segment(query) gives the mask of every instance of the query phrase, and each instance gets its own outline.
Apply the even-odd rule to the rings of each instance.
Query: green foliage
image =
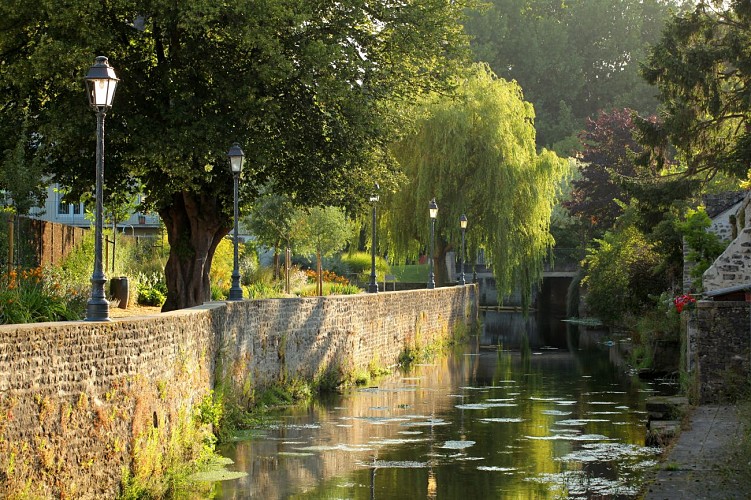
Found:
[[[524,302],[528,303],[532,287],[541,277],[543,262],[553,241],[548,229],[560,182],[569,164],[549,151],[537,152],[535,144],[534,111],[530,103],[524,101],[518,84],[497,78],[486,66],[478,64],[472,67],[451,96],[432,95],[420,103],[421,118],[414,133],[406,137],[394,147],[395,155],[403,166],[409,181],[394,195],[384,195],[388,208],[385,212],[391,245],[387,253],[398,258],[416,259],[420,249],[426,247],[430,237],[428,201],[435,196],[439,209],[436,225],[436,257],[442,257],[451,245],[454,249],[461,240],[459,217],[465,213],[469,222],[466,236],[469,256],[476,255],[480,248],[484,248],[488,262],[492,266],[500,296],[507,295],[516,284],[522,291]],[[436,273],[442,272],[442,266],[436,266]]]
[[[296,236],[295,252],[305,255],[319,255],[323,257],[330,256],[345,247],[352,232],[351,225],[347,219],[343,210],[336,207],[317,207],[299,210],[296,215],[293,224]]]
[[[142,305],[151,306],[160,306],[165,302],[167,290],[162,273],[153,273],[149,275],[141,273],[140,272],[136,280],[137,298],[137,302]]]
[[[644,369],[652,367],[656,343],[666,341],[679,342],[681,333],[681,323],[680,316],[673,304],[672,295],[664,291],[659,297],[651,297],[651,303],[637,316],[629,318],[629,330],[631,331],[632,349],[629,355],[630,364],[637,369]]]
[[[346,295],[362,293],[363,290],[355,285],[351,285],[345,284],[324,282],[322,296],[333,295]],[[292,290],[295,295],[303,297],[313,297],[318,295],[315,283],[310,283],[308,284]]]
[[[83,318],[88,297],[80,288],[65,288],[59,282],[55,281],[55,275],[47,272],[42,268],[37,268],[18,272],[14,270],[0,278],[0,324],[16,324],[59,321],[79,320]]]
[[[594,245],[588,248],[586,257],[583,263],[586,275],[582,281],[586,288],[586,302],[594,314],[604,322],[611,325],[619,322],[628,314],[639,315],[649,303],[649,295],[658,295],[668,287],[664,274],[656,273],[662,257],[655,249],[655,245],[647,240],[643,233],[631,225],[617,232],[611,231],[606,232],[603,238],[594,240]]]
[[[247,158],[240,185],[240,203],[251,204],[259,186],[272,179],[280,193],[294,197],[296,203],[310,205],[325,203],[349,206],[375,178],[396,178],[397,166],[386,150],[409,117],[403,107],[427,89],[448,88],[457,68],[468,57],[468,42],[460,22],[475,0],[368,4],[357,2],[219,2],[196,0],[175,6],[173,0],[155,0],[143,4],[124,1],[108,1],[95,8],[81,0],[59,3],[10,0],[0,3],[0,51],[3,55],[0,71],[0,159],[1,174],[35,174],[0,187],[35,188],[44,174],[67,186],[74,200],[91,191],[94,184],[95,119],[86,102],[82,78],[98,53],[107,55],[121,81],[107,119],[105,185],[104,199],[140,190],[146,195],[143,210],[157,209],[165,224],[174,259],[168,269],[169,308],[192,306],[195,300],[203,300],[213,246],[231,228],[233,191],[227,173],[227,148],[232,141],[240,142]],[[177,275],[181,270],[196,294],[180,294]],[[196,260],[206,263],[206,272],[186,272]],[[22,189],[14,189],[13,196],[22,199]]]
[[[341,263],[347,268],[345,272],[339,272],[339,274],[347,275],[351,273],[359,275],[358,278],[361,282],[367,281],[371,271],[372,255],[368,252],[353,252],[351,253],[346,253],[341,256]],[[383,281],[385,275],[390,273],[390,267],[387,261],[379,255],[376,255],[376,275],[378,281]]]
[[[662,105],[662,122],[645,128],[644,139],[653,148],[675,147],[685,166],[684,175],[705,180],[712,180],[720,170],[740,179],[745,178],[751,161],[751,128],[747,90],[751,84],[751,68],[748,64],[748,53],[751,48],[751,9],[747,1],[708,3],[699,1],[692,10],[672,18],[663,30],[661,39],[652,47],[642,71],[646,80],[657,87]]]
[[[261,188],[259,195],[251,207],[248,215],[245,219],[245,223],[251,232],[261,244],[271,248],[279,248],[282,243],[289,248],[295,236],[293,225],[296,210],[290,198],[274,192],[273,186],[268,185]]]
[[[355,285],[348,284],[332,283],[328,288],[326,295],[349,295],[361,293],[363,289],[361,289]]]
[[[212,390],[198,403],[194,409],[194,420],[202,425],[209,424],[213,426],[218,426],[222,418],[223,412],[222,396],[221,393],[216,393]]]
[[[675,224],[677,230],[685,239],[690,248],[687,259],[695,264],[690,273],[694,280],[694,286],[701,289],[701,278],[703,274],[723,251],[727,245],[714,233],[708,230],[712,223],[703,206],[696,209],[689,209],[684,220]]]
[[[499,76],[509,81],[517,81],[535,107],[539,146],[553,147],[563,155],[570,155],[576,144],[571,140],[584,126],[586,120],[601,110],[627,106],[649,115],[655,112],[657,103],[652,89],[639,77],[639,63],[644,57],[646,45],[657,40],[663,25],[675,4],[661,0],[627,0],[616,2],[589,0],[550,1],[546,0],[490,0],[487,10],[472,13],[466,24],[468,33],[472,36],[472,48],[477,61],[486,61]]]
[[[411,265],[398,265],[392,266],[392,271],[394,275],[399,282],[410,283],[421,283],[426,281],[428,276],[429,270],[428,264],[415,264]],[[471,275],[471,269],[468,269],[468,270]]]

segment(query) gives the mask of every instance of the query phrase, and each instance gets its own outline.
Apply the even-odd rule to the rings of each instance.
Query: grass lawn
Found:
[[[399,282],[412,283],[426,282],[429,273],[428,264],[424,264],[422,265],[397,265],[391,266],[391,274],[393,274]]]

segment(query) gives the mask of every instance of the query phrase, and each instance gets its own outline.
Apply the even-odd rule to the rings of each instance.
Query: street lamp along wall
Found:
[[[437,217],[438,207],[434,197],[429,203],[429,214],[431,221],[430,249],[429,256],[429,277],[427,285],[427,289],[435,289],[435,280],[433,266],[434,241],[435,225],[435,221]]]
[[[97,112],[96,176],[95,191],[95,252],[94,269],[91,279],[92,286],[90,299],[87,303],[86,316],[86,321],[109,321],[109,302],[105,296],[104,287],[106,280],[103,269],[102,254],[103,202],[104,158],[104,121],[106,113],[111,107],[119,80],[116,76],[113,68],[109,64],[106,56],[98,56],[86,75],[84,79],[90,106]]]
[[[376,252],[377,242],[376,219],[376,205],[379,200],[378,192],[380,188],[378,183],[374,183],[374,192],[370,196],[369,200],[372,204],[372,231],[371,254],[371,267],[370,280],[367,291],[370,293],[378,293],[378,286],[376,274]]]
[[[239,265],[238,244],[238,226],[239,212],[238,203],[239,177],[243,167],[244,159],[244,153],[240,147],[236,142],[230,149],[228,153],[229,161],[234,183],[233,187],[234,215],[234,236],[233,241],[234,253],[234,257],[232,277],[232,284],[229,293],[229,300],[243,300],[243,293],[240,281]]]

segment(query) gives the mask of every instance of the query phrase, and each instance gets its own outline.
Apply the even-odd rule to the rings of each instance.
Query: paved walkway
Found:
[[[747,477],[750,466],[739,462],[739,447],[744,435],[743,423],[735,406],[710,405],[695,408],[686,427],[681,432],[653,483],[649,487],[644,498],[648,500],[741,499],[751,499],[751,477]]]

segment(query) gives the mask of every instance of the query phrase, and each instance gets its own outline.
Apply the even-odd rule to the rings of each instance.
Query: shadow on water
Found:
[[[644,447],[645,423],[644,398],[655,389],[626,375],[623,370],[611,362],[612,348],[597,342],[579,342],[579,331],[548,312],[525,316],[516,312],[484,311],[482,334],[446,357],[382,379],[377,385],[322,399],[305,408],[291,408],[278,414],[278,424],[263,430],[262,436],[224,446],[222,453],[235,461],[234,468],[249,473],[245,478],[215,484],[216,498],[378,498],[382,499],[451,498],[635,498],[641,483],[643,471],[654,463],[655,450]]]

